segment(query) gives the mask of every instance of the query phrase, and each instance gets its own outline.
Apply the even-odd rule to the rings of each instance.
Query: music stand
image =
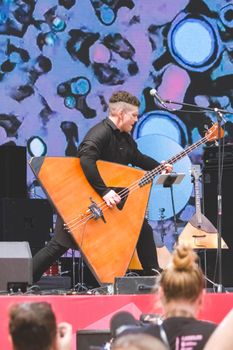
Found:
[[[180,184],[183,179],[185,175],[184,173],[171,173],[169,174],[160,174],[160,175],[156,182],[156,185],[163,185],[163,187],[170,187],[174,184]]]
[[[184,173],[171,173],[167,174],[160,174],[160,175],[156,181],[155,185],[163,185],[164,188],[170,188],[171,192],[172,207],[174,220],[175,230],[175,240],[177,243],[178,237],[177,224],[176,217],[174,201],[173,186],[173,184],[180,184],[183,179],[185,175]]]

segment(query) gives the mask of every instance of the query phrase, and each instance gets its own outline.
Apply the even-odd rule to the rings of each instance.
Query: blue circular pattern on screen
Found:
[[[187,143],[188,138],[187,129],[184,123],[174,114],[170,112],[166,111],[155,110],[144,114],[139,120],[135,127],[134,132],[134,138],[136,139],[143,136],[150,134],[158,134],[167,136],[171,138],[178,143],[185,146]]]
[[[10,55],[10,61],[12,62],[19,63],[20,61],[20,55],[16,52],[12,52]]]
[[[114,12],[110,7],[105,4],[100,7],[100,18],[103,23],[107,25],[111,25],[115,20],[116,16]]]
[[[217,60],[222,49],[221,43],[216,23],[209,18],[200,15],[195,17],[191,16],[192,15],[181,14],[172,24],[168,34],[168,47],[172,56],[182,66],[189,70],[196,71],[204,71],[210,68]]]
[[[47,147],[44,141],[38,136],[32,136],[27,142],[27,148],[30,155],[34,157],[37,157],[46,155],[47,151]]]
[[[74,96],[70,95],[68,96],[66,96],[64,100],[64,103],[66,107],[71,109],[75,108],[76,104],[76,100]]]
[[[78,80],[71,83],[70,87],[73,94],[82,95],[86,95],[90,90],[90,85],[89,81],[85,78],[79,78]]]
[[[229,4],[225,6],[220,10],[220,18],[222,22],[225,26],[229,28],[233,28],[233,4]]]
[[[178,154],[183,151],[183,148],[176,142],[172,139],[164,135],[152,134],[141,137],[136,140],[139,150],[160,162],[168,159]],[[175,209],[176,214],[180,212],[187,204],[192,193],[193,186],[191,182],[191,177],[190,173],[191,167],[191,162],[188,156],[186,156],[173,165],[174,171],[178,173],[184,173],[185,176],[181,183],[173,186],[173,190]],[[152,220],[160,220],[160,208],[165,208],[164,214],[166,219],[173,217],[173,213],[170,188],[165,188],[161,185],[157,185],[155,184],[158,177],[156,177],[153,184],[148,205],[149,219]]]
[[[66,24],[64,20],[58,17],[55,17],[52,22],[52,29],[55,31],[60,32],[58,31],[62,31],[66,28]]]
[[[45,36],[45,40],[46,44],[50,46],[54,46],[57,38],[56,39],[56,34],[51,32],[47,33]]]

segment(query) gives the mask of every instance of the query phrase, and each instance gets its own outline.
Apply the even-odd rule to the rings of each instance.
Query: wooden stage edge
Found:
[[[1,339],[0,341],[1,349],[7,350],[11,349],[8,337],[8,312],[9,308],[13,303],[46,301],[51,303],[56,315],[58,322],[65,321],[73,324],[73,350],[76,350],[75,339],[77,330],[86,329],[93,329],[97,330],[109,328],[109,322],[113,314],[119,311],[130,311],[136,318],[142,313],[161,313],[161,308],[159,304],[157,295],[148,294],[146,295],[31,295],[8,295],[0,296],[0,311]],[[224,317],[233,307],[233,293],[206,293],[204,299],[203,308],[198,318],[219,323]]]

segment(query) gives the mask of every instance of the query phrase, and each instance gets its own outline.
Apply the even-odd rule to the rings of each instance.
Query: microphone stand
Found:
[[[208,111],[218,113],[220,112],[222,121],[226,122],[222,115],[225,114],[233,114],[233,112],[230,112],[224,109],[220,109],[216,107],[213,108],[209,107],[204,107],[193,104],[186,103],[182,102],[173,101],[171,100],[167,100],[161,99],[163,102],[162,106],[166,109],[166,107],[170,110],[174,111],[183,112],[190,112],[194,113],[198,112],[198,113],[202,112],[206,112]],[[173,109],[171,109],[165,104],[173,104],[186,107],[191,107],[195,109],[195,111],[189,111],[191,110],[185,111]]]
[[[217,117],[218,129],[218,171],[217,192],[217,221],[218,243],[218,260],[219,258],[218,264],[219,262],[218,269],[218,283],[217,292],[221,293],[223,292],[222,275],[222,251],[221,247],[222,233],[222,183],[221,178],[222,180],[221,171],[221,164],[223,164],[221,157],[222,157],[222,152],[221,147],[222,149],[221,140],[221,124],[223,117],[222,118],[222,114],[223,113],[218,110],[216,112]]]
[[[221,246],[222,234],[222,194],[221,177],[222,179],[221,172],[221,152],[220,154],[221,148],[221,122],[225,123],[226,121],[223,116],[223,114],[233,114],[233,113],[226,110],[217,108],[203,107],[193,104],[186,103],[182,102],[167,100],[162,99],[157,93],[154,97],[158,100],[159,106],[163,109],[174,112],[174,111],[183,112],[198,113],[210,111],[215,113],[217,117],[218,131],[218,169],[217,192],[217,221],[218,243],[217,247],[218,265],[218,283],[214,285],[217,286],[217,292],[223,292],[222,277],[222,250]],[[178,106],[190,107],[194,108],[194,111],[177,110],[173,108],[169,108],[166,104],[180,105]]]

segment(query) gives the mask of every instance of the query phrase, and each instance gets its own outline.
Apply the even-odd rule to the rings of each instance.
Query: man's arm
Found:
[[[89,130],[81,144],[79,146],[78,150],[78,154],[77,154],[80,159],[81,166],[85,175],[87,179],[90,184],[100,196],[104,196],[109,190],[102,178],[98,170],[96,162],[100,159],[102,155],[104,150],[107,146],[109,141],[109,133],[107,128],[105,128],[103,124],[99,124]]]
[[[88,181],[95,190],[103,199],[110,208],[119,203],[121,198],[115,191],[110,188],[106,186],[98,170],[96,162],[100,157],[100,151],[96,145],[89,141],[83,144],[79,152],[81,166],[86,177]]]
[[[164,167],[164,171],[163,169],[162,173],[169,173],[173,170],[173,166],[170,164],[163,161],[160,163],[151,157],[146,155],[142,153],[138,150],[136,142],[134,140],[134,151],[133,164],[131,165],[137,166],[145,170],[152,170],[158,166],[161,165],[165,166]]]
[[[96,161],[97,163],[98,158],[95,153],[97,153],[91,147],[87,154],[83,153],[80,157],[80,163],[83,171],[88,181],[95,190],[100,196],[104,196],[110,189],[107,187],[102,178],[97,167]]]

